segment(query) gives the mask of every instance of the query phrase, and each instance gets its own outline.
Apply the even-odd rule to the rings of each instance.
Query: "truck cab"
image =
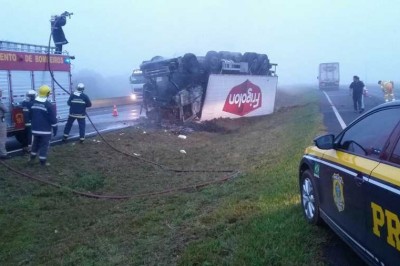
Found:
[[[130,77],[129,81],[131,86],[131,100],[135,102],[141,102],[143,99],[143,86],[145,83],[146,82],[142,72],[140,69],[134,69],[131,76]]]

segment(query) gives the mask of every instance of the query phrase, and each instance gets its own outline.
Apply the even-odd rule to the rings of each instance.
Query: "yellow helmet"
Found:
[[[51,90],[49,86],[47,85],[43,85],[39,87],[38,92],[38,96],[41,97],[48,97],[50,94]]]

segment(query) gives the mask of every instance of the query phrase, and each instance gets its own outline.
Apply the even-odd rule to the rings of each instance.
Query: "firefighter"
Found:
[[[381,81],[381,80],[377,82],[381,87],[382,91],[384,94],[384,98],[385,102],[395,101],[394,92],[394,85],[393,81]]]
[[[63,31],[62,27],[66,25],[66,16],[69,16],[73,14],[66,11],[59,16],[55,15],[51,16],[51,21],[50,19],[51,26],[51,30],[54,43],[56,48],[55,50],[55,54],[61,54],[62,52],[62,46],[69,43],[68,42]]]
[[[6,114],[9,110],[8,109],[2,101],[2,89],[0,89],[0,159],[8,159],[9,157],[6,150],[7,132],[7,124],[5,120],[5,112]]]
[[[32,163],[39,154],[39,161],[42,166],[48,166],[47,159],[47,155],[50,142],[52,134],[56,136],[58,128],[57,124],[57,120],[55,111],[52,105],[48,99],[51,91],[50,87],[46,85],[42,85],[38,90],[38,95],[35,99],[30,109],[30,113],[32,133],[33,137],[30,157],[29,161]]]
[[[30,115],[29,116],[30,109],[36,97],[36,91],[34,90],[30,90],[26,93],[26,97],[25,99],[21,104],[21,105],[23,109],[23,114],[25,126],[24,133],[23,131],[24,136],[22,146],[23,151],[28,152],[30,152],[30,148],[32,140],[31,124]]]
[[[86,108],[91,107],[92,104],[88,96],[83,92],[85,88],[84,83],[79,83],[76,88],[76,91],[72,94],[70,96],[67,103],[70,107],[69,115],[64,131],[63,142],[66,142],[68,138],[72,125],[76,118],[77,122],[78,120],[79,129],[80,143],[83,143],[85,139],[85,132],[86,120],[85,122],[86,114]]]

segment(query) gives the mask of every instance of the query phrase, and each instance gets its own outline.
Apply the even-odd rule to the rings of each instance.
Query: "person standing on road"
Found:
[[[66,142],[69,136],[70,131],[72,127],[73,122],[77,119],[79,127],[80,143],[83,143],[85,139],[85,132],[86,120],[85,122],[86,114],[86,108],[91,107],[92,103],[87,95],[83,93],[85,87],[83,83],[78,83],[76,90],[73,94],[71,94],[67,102],[70,107],[69,115],[64,131],[63,142]]]
[[[30,109],[30,113],[32,132],[33,137],[30,157],[29,161],[32,163],[35,159],[38,154],[39,156],[39,161],[42,166],[48,166],[47,159],[48,150],[52,134],[56,136],[58,128],[57,124],[57,120],[55,111],[52,105],[48,99],[51,91],[50,87],[46,85],[42,85],[38,90],[38,95],[35,99]]]
[[[394,92],[394,85],[393,81],[383,81],[379,80],[378,83],[381,87],[382,91],[384,94],[384,98],[385,102],[395,101]]]
[[[354,111],[357,112],[361,113],[365,110],[364,109],[362,101],[362,96],[364,89],[365,86],[363,82],[361,81],[360,80],[358,76],[353,76],[353,82],[350,84],[349,89],[352,90],[353,103],[354,107]]]
[[[6,150],[7,132],[7,124],[5,118],[5,112],[6,114],[9,110],[8,109],[2,101],[2,89],[0,89],[0,159],[5,159],[9,158]]]
[[[30,147],[32,140],[31,123],[30,114],[30,110],[33,103],[36,97],[36,91],[32,90],[30,90],[26,93],[26,97],[25,99],[21,104],[21,105],[23,109],[23,115],[25,126],[25,128],[23,132],[24,136],[22,146],[23,151],[28,152],[30,152]]]

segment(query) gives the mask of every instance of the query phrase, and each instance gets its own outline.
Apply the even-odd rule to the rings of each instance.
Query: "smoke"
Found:
[[[117,97],[126,96],[130,95],[129,74],[105,77],[96,71],[85,69],[73,74],[72,78],[73,86],[74,87],[81,82],[85,84],[85,93],[88,94],[91,99],[96,99]]]

